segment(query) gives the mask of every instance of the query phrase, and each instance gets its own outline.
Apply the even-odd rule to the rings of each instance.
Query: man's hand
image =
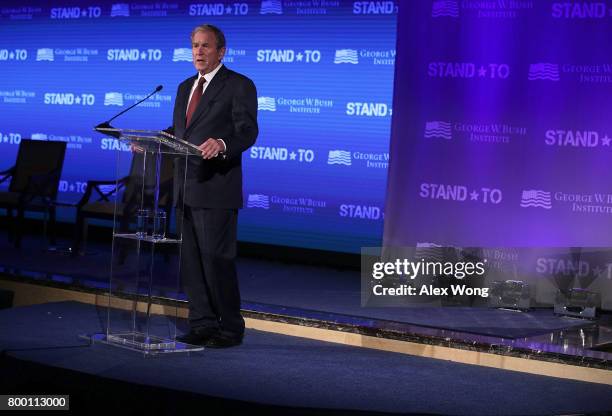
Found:
[[[144,153],[145,151],[146,150],[142,147],[132,142],[130,144],[130,149],[132,153]]]
[[[221,152],[225,150],[223,145],[221,141],[213,138],[209,138],[197,148],[202,152],[203,159],[211,159],[217,156]]]

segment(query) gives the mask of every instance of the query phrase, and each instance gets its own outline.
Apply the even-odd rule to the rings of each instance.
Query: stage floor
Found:
[[[596,350],[612,342],[612,316],[606,314],[597,322],[554,316],[551,309],[534,310],[528,313],[482,308],[361,308],[359,271],[310,266],[248,258],[239,258],[238,265],[244,312],[251,317],[363,334],[383,338],[389,338],[493,353],[517,357],[537,359],[608,370],[612,369],[612,352]],[[110,247],[107,243],[90,245],[91,255],[74,257],[56,252],[47,252],[40,238],[26,238],[22,249],[16,249],[7,242],[6,235],[0,234],[0,271],[2,278],[76,290],[103,292],[107,289],[110,270]],[[174,299],[173,304],[185,304],[185,296],[176,290],[176,285],[170,282],[162,283],[156,295],[161,299]],[[174,267],[171,261],[160,263],[160,267]]]
[[[244,345],[226,350],[207,350],[185,356],[180,354],[146,359],[141,354],[100,344],[89,345],[78,338],[79,334],[102,331],[106,311],[96,306],[75,302],[61,302],[0,310],[0,345],[3,371],[1,376],[3,393],[24,393],[26,389],[42,385],[45,374],[54,373],[55,380],[43,393],[71,393],[73,405],[104,408],[103,403],[95,403],[96,398],[124,388],[124,383],[158,389],[166,393],[159,396],[181,398],[180,392],[190,394],[203,402],[214,399],[217,406],[236,407],[238,402],[244,411],[263,407],[270,414],[314,414],[320,410],[392,413],[462,415],[525,415],[602,414],[612,410],[612,387],[608,386],[532,375],[328,343],[251,330],[247,330]],[[90,393],[83,381],[104,385],[107,392]],[[70,381],[70,374],[63,371],[72,371],[91,378],[77,377],[79,384]],[[87,397],[90,402],[84,403],[80,396]]]

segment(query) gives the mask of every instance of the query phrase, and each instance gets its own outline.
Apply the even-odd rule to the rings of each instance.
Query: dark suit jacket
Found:
[[[198,75],[186,79],[179,85],[174,106],[172,133],[176,136],[197,145],[201,144],[210,137],[223,139],[227,147],[225,158],[218,157],[210,160],[204,160],[200,157],[192,156],[188,158],[184,200],[185,204],[194,207],[228,209],[237,209],[243,207],[241,156],[244,151],[254,144],[258,134],[257,113],[257,93],[254,83],[248,78],[222,66],[207,87],[196,109],[189,126],[185,125],[187,108],[190,91]],[[180,200],[182,186],[185,176],[185,163],[177,160],[175,164],[175,202]]]

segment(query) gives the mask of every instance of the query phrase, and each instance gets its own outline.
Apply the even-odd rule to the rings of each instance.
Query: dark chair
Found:
[[[52,141],[43,141],[24,139],[20,143],[16,162],[13,167],[0,173],[0,183],[10,180],[8,191],[0,192],[0,207],[5,209],[10,220],[13,216],[13,211],[17,212],[16,221],[11,221],[12,225],[9,235],[9,240],[14,239],[15,247],[20,247],[24,213],[28,211],[43,212],[45,216],[44,223],[46,235],[47,216],[49,217],[52,231],[50,235],[51,243],[55,244],[55,236],[54,231],[56,220],[55,200],[57,196],[58,188],[64,161],[66,146],[66,142]]]
[[[82,254],[87,240],[88,226],[88,219],[114,220],[115,211],[115,199],[119,198],[117,208],[118,231],[126,232],[131,222],[135,219],[137,211],[142,206],[152,206],[155,183],[154,170],[147,171],[151,174],[143,178],[142,173],[142,167],[145,160],[145,153],[134,153],[128,176],[115,180],[96,181],[94,180],[88,181],[85,193],[77,205],[76,230],[72,251],[74,255]],[[166,211],[166,233],[168,231],[172,206],[173,161],[171,156],[163,154],[160,170],[160,183],[158,201],[158,208]],[[146,163],[151,164],[155,162],[155,157],[150,153],[146,153]]]

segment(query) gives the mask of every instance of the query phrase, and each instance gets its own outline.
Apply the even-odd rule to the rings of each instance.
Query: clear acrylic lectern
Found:
[[[115,203],[108,303],[105,332],[87,336],[93,341],[135,350],[147,355],[165,353],[198,351],[204,348],[176,342],[176,326],[179,310],[174,301],[178,296],[180,284],[182,218],[177,218],[176,227],[171,227],[171,215],[173,204],[182,211],[182,190],[173,189],[173,165],[187,164],[189,157],[201,156],[201,152],[192,144],[161,131],[117,129],[109,127],[95,129],[102,133],[116,138],[119,144],[116,161],[116,187],[112,194]],[[172,201],[175,194],[180,196],[178,201]]]

